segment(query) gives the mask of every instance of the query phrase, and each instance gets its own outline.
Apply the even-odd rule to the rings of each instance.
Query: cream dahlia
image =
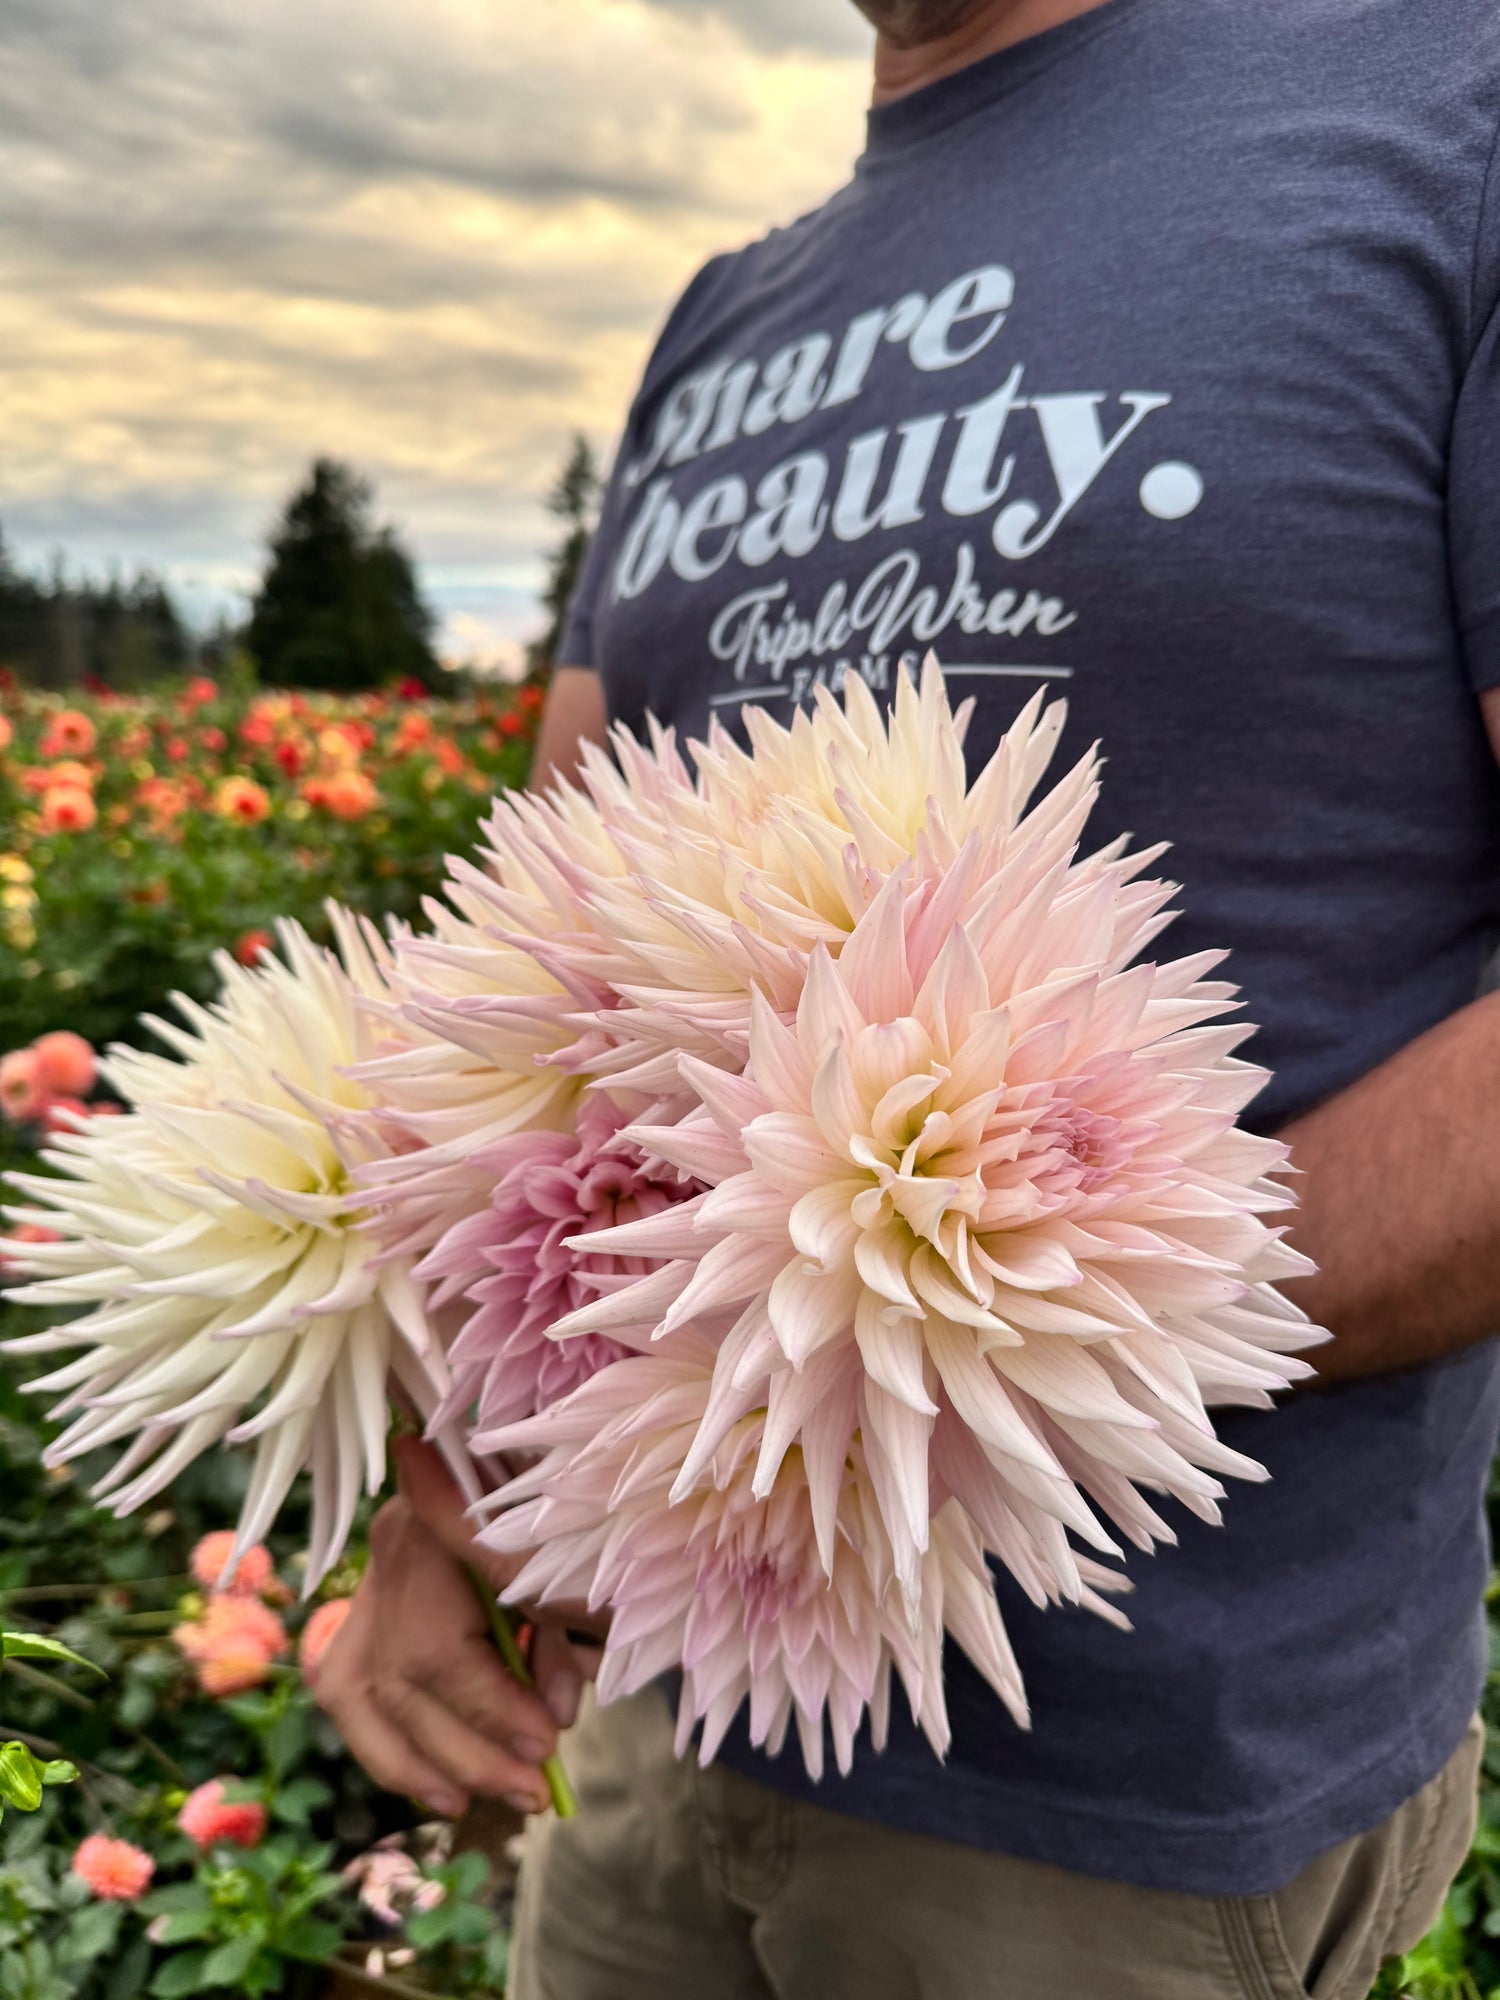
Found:
[[[1020,1678],[999,1616],[979,1534],[954,1502],[937,1508],[922,1558],[922,1616],[913,1623],[895,1580],[892,1549],[858,1440],[848,1441],[838,1423],[809,1419],[801,1452],[783,1455],[769,1481],[758,1478],[766,1431],[765,1410],[747,1414],[723,1433],[702,1477],[683,1498],[672,1492],[709,1407],[716,1350],[694,1335],[678,1335],[651,1353],[615,1362],[547,1412],[477,1440],[480,1449],[542,1451],[540,1462],[490,1498],[500,1513],[480,1539],[501,1552],[530,1555],[508,1594],[510,1601],[583,1602],[613,1611],[597,1685],[604,1702],[635,1691],[669,1668],[682,1669],[678,1753],[701,1723],[700,1760],[710,1762],[737,1711],[748,1701],[751,1740],[775,1754],[794,1722],[808,1772],[823,1773],[826,1720],[838,1768],[849,1770],[856,1732],[868,1710],[877,1747],[885,1741],[893,1667],[905,1688],[912,1712],[940,1756],[950,1741],[941,1670],[944,1628],[960,1643],[1020,1724],[1027,1720]]]
[[[619,999],[556,1061],[670,1100],[679,1089],[678,1058],[685,1052],[736,1070],[746,1059],[750,991],[759,990],[782,1012],[794,1009],[815,944],[837,954],[892,870],[917,857],[929,868],[954,865],[970,840],[971,893],[1004,865],[1017,844],[1063,856],[1074,846],[1097,790],[1097,762],[1087,757],[1030,812],[1027,805],[1056,748],[1066,710],[1036,697],[1026,706],[973,786],[966,785],[964,739],[973,703],[949,710],[941,668],[929,655],[918,688],[903,671],[887,714],[855,674],[846,679],[842,705],[825,689],[785,727],[754,706],[744,712],[752,747],[745,753],[716,722],[706,744],[691,745],[698,780],[690,780],[669,734],[654,732],[649,749],[617,729],[612,742],[618,767],[596,748],[584,751],[583,780],[626,868],[590,872],[585,854],[573,861],[573,885],[614,952],[597,967]],[[544,821],[534,831],[539,847],[551,845]],[[1128,866],[1135,873],[1152,857],[1142,854]],[[1111,849],[1096,864],[1119,860]]]
[[[53,1464],[126,1440],[124,1453],[96,1490],[122,1514],[152,1498],[198,1455],[222,1441],[254,1443],[256,1459],[235,1548],[240,1557],[264,1536],[298,1471],[311,1468],[315,1501],[307,1586],[311,1588],[341,1550],[362,1488],[375,1492],[384,1480],[389,1381],[426,1417],[446,1393],[449,1379],[409,1261],[380,1260],[353,1174],[386,1146],[366,1088],[350,1079],[349,1067],[376,1053],[376,1022],[365,1006],[386,1001],[387,949],[372,930],[335,911],[339,956],[314,946],[295,924],[280,927],[283,960],[267,956],[248,970],[221,953],[222,996],[209,1008],[178,998],[185,1026],[150,1022],[173,1058],[116,1047],[103,1069],[131,1112],[63,1134],[44,1157],[53,1175],[12,1177],[36,1207],[6,1211],[16,1222],[51,1225],[63,1240],[11,1247],[18,1264],[36,1280],[17,1295],[38,1305],[85,1307],[83,1316],[12,1345],[20,1353],[81,1352],[32,1388],[63,1394],[55,1413],[74,1417],[47,1455]]]

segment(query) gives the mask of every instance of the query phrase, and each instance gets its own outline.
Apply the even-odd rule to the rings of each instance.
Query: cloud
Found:
[[[254,570],[259,532],[315,452],[336,452],[374,476],[434,582],[468,618],[520,627],[551,525],[539,503],[574,428],[611,442],[657,323],[701,259],[801,210],[842,179],[859,140],[863,81],[849,0],[702,0],[274,0],[0,0],[0,525],[26,548],[61,542],[92,562],[152,560],[203,592]]]
[[[872,33],[851,0],[649,0],[653,6],[691,18],[711,16],[729,22],[744,38],[772,51],[807,49],[839,55],[867,55]]]

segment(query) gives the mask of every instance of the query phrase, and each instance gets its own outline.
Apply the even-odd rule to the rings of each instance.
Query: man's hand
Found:
[[[503,1798],[520,1812],[541,1811],[548,1803],[548,1786],[539,1766],[556,1748],[558,1727],[571,1725],[591,1666],[590,1649],[574,1648],[558,1623],[538,1627],[531,1663],[540,1693],[527,1692],[508,1676],[494,1648],[486,1617],[463,1565],[500,1591],[519,1568],[476,1545],[463,1500],[435,1449],[406,1437],[394,1446],[400,1492],[379,1511],[371,1527],[371,1559],[346,1621],[320,1662],[312,1690],[362,1767],[385,1789],[411,1796],[441,1816],[457,1816],[475,1794]]]

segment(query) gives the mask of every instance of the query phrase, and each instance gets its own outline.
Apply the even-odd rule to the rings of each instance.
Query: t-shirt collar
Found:
[[[866,147],[861,164],[878,161],[937,134],[1012,92],[1139,6],[1142,0],[1106,0],[1105,4],[978,61],[923,88],[868,111]]]

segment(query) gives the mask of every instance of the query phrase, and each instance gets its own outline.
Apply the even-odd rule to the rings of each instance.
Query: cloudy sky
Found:
[[[494,658],[535,627],[539,554],[552,529],[540,501],[576,427],[608,450],[658,320],[704,256],[798,213],[843,179],[861,138],[867,32],[844,0],[0,0],[0,532],[27,559],[60,547],[85,566],[158,566],[201,617],[254,578],[267,524],[308,461],[323,451],[350,459],[376,479],[382,506],[414,547],[453,653]]]

